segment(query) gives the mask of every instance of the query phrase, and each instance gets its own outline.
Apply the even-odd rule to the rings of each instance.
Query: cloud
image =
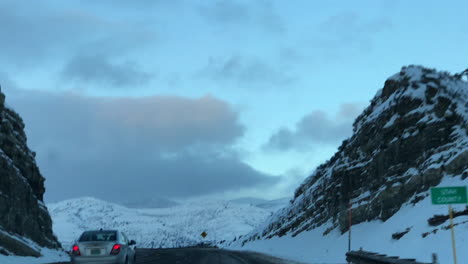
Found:
[[[264,146],[264,150],[279,150],[283,151],[290,150],[306,151],[313,143],[332,144],[338,143],[348,137],[352,135],[352,124],[355,117],[359,114],[362,109],[359,104],[342,104],[335,118],[330,118],[328,114],[322,111],[315,111],[305,116],[298,122],[296,124],[294,129],[281,128],[270,137],[268,141]]]
[[[136,63],[129,61],[122,63],[114,63],[110,61],[110,58],[103,55],[78,55],[66,64],[62,72],[62,78],[73,80],[80,82],[96,82],[100,84],[107,84],[118,87],[136,85],[146,84],[152,79],[153,75],[144,71],[140,70]]]
[[[278,69],[270,65],[266,62],[256,58],[248,58],[240,56],[232,56],[225,58],[210,58],[205,68],[200,71],[199,75],[205,77],[212,79],[219,82],[233,82],[239,85],[251,84],[284,85],[293,82],[295,79],[286,72],[281,69]]]
[[[350,39],[354,37],[358,38],[363,34],[371,34],[380,32],[386,30],[392,26],[391,22],[384,18],[379,18],[367,20],[367,21],[360,16],[356,13],[352,12],[344,12],[339,14],[328,17],[328,19],[321,24],[322,30],[330,33],[334,33],[335,36],[346,39]]]
[[[350,120],[354,121],[355,118],[361,113],[363,109],[363,105],[360,103],[344,103],[340,105],[340,108],[337,114],[337,119],[340,121],[345,121],[345,122]]]
[[[217,0],[219,1],[208,2],[198,7],[199,14],[213,25],[239,25],[245,28],[245,26],[255,27],[259,27],[269,33],[282,33],[286,30],[283,21],[276,11],[274,4],[270,1],[262,0],[242,2],[243,1]]]
[[[163,7],[165,6],[178,7],[186,1],[184,0],[173,0],[169,1],[165,0],[140,0],[136,1],[118,0],[102,0],[98,2],[91,0],[79,0],[86,4],[90,4],[94,5],[99,4],[105,5],[108,9],[109,7],[116,8],[122,8],[127,11],[130,8],[141,10],[146,10],[151,7]]]
[[[248,22],[252,19],[251,14],[247,6],[239,2],[233,1],[222,0],[220,1],[216,1],[213,3],[209,3],[209,5],[201,6],[199,7],[199,11],[201,15],[208,19],[215,21],[219,23],[233,23]]]
[[[172,96],[159,96],[136,98],[87,97],[76,93],[57,93],[5,89],[8,103],[25,119],[29,145],[37,154],[37,161],[42,173],[46,178],[47,200],[57,200],[86,195],[94,196],[114,201],[130,200],[141,197],[163,196],[177,198],[184,198],[233,191],[254,186],[268,186],[275,183],[275,179],[252,168],[241,161],[239,155],[231,147],[243,135],[245,128],[239,122],[238,114],[225,101],[209,96],[194,99]]]
[[[2,34],[2,49],[0,49],[0,59],[22,67],[26,66],[33,67],[43,66],[47,61],[58,60],[65,54],[74,53],[83,50],[87,51],[91,50],[97,53],[121,55],[130,50],[151,43],[155,38],[155,33],[140,24],[127,21],[122,21],[112,17],[107,17],[94,14],[88,9],[84,9],[72,4],[68,7],[60,9],[60,6],[53,6],[44,2],[27,2],[5,0],[0,2],[0,30]]]
[[[65,158],[43,161],[38,155],[43,174],[47,177],[47,190],[46,195],[49,200],[55,200],[88,195],[118,202],[122,201],[159,196],[174,198],[187,198],[210,194],[217,194],[229,191],[236,191],[253,186],[257,186],[264,189],[275,183],[276,179],[263,174],[234,158],[217,157],[215,153],[204,152],[188,154],[184,153],[171,158],[157,157],[148,158],[148,153],[126,152],[115,149],[118,151],[108,156],[92,159],[76,159],[62,160]]]
[[[315,36],[314,43],[315,47],[336,52],[343,49],[346,50],[357,50],[362,52],[366,52],[372,50],[373,46],[374,37],[378,34],[382,33],[391,29],[393,25],[390,18],[384,16],[375,18],[367,19],[355,12],[343,12],[329,17],[318,26],[318,35]]]
[[[8,73],[1,71],[0,72],[0,88],[4,87],[8,87],[16,89],[17,87],[16,83],[11,79]],[[1,88],[0,90],[1,92]]]

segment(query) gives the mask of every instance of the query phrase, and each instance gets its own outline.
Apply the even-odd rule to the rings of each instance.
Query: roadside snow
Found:
[[[70,257],[66,253],[62,251],[52,250],[44,247],[41,251],[42,257],[37,258],[33,257],[8,256],[0,255],[0,263],[3,264],[41,264],[58,262],[69,261]]]
[[[448,214],[447,206],[435,206],[431,204],[430,196],[415,205],[407,204],[402,207],[399,212],[385,222],[377,221],[365,222],[352,227],[352,249],[357,251],[360,247],[366,250],[406,258],[414,258],[422,262],[431,262],[431,253],[437,253],[440,263],[452,263],[453,259],[452,254],[450,230],[444,230],[440,227],[448,225],[448,221],[439,226],[434,227],[427,224],[427,220],[435,214]],[[228,247],[229,249],[257,251],[279,257],[309,263],[345,263],[345,255],[348,245],[348,233],[341,234],[336,229],[326,236],[321,235],[331,225],[325,224],[315,229],[301,233],[295,237],[287,235],[266,240],[258,240],[246,243],[243,247],[237,242]],[[458,259],[461,264],[468,259],[468,224],[468,216],[462,216],[454,219],[454,224],[460,224],[455,227],[456,242]],[[445,177],[439,186],[467,186],[468,180],[463,180],[459,177]],[[407,227],[411,230],[399,240],[392,239],[392,234],[404,231]],[[453,205],[454,210],[463,211],[466,205]],[[430,234],[423,238],[421,234],[435,230],[440,229],[434,234]]]

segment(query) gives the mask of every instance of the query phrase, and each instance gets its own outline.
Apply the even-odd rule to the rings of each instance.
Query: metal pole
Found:
[[[453,254],[454,260],[454,264],[457,264],[456,250],[455,237],[453,223],[453,211],[451,205],[449,205],[449,209],[450,223],[451,232],[452,242]]]
[[[351,233],[352,221],[352,217],[351,202],[349,202],[348,215],[349,220],[349,224],[348,241],[348,252],[351,251]]]

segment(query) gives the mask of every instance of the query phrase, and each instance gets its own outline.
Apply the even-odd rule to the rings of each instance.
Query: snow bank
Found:
[[[440,263],[453,263],[450,230],[442,230],[441,226],[447,226],[449,221],[435,227],[428,225],[427,220],[435,214],[448,214],[448,207],[442,205],[436,206],[431,204],[430,195],[415,205],[406,204],[393,216],[385,222],[375,221],[362,223],[352,227],[352,250],[362,249],[370,251],[407,258],[414,258],[422,262],[430,262],[432,253],[438,253]],[[259,240],[248,242],[242,247],[238,241],[227,248],[233,249],[257,251],[280,257],[308,263],[345,263],[345,254],[348,248],[348,233],[341,234],[335,229],[326,236],[322,235],[329,226],[325,224],[315,229],[301,233],[295,237],[287,235],[266,240]],[[454,219],[455,228],[458,262],[464,264],[468,259],[468,216],[461,216]],[[466,186],[468,181],[446,176],[439,186]],[[409,227],[410,231],[399,240],[392,239],[392,234],[405,231]],[[461,211],[465,209],[465,205],[453,205],[454,210]],[[439,229],[435,234],[431,233],[423,238],[424,233],[433,231],[435,229]]]
[[[62,262],[69,261],[70,258],[65,252],[57,250],[53,250],[46,248],[42,248],[41,253],[42,257],[37,258],[33,257],[8,256],[0,255],[0,263],[3,264],[41,264],[58,262]]]

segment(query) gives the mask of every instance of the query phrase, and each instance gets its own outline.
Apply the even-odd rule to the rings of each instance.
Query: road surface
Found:
[[[292,264],[295,262],[287,261],[258,253],[250,252],[232,251],[210,248],[183,248],[179,249],[141,249],[137,251],[137,264],[183,264]]]
[[[178,248],[176,249],[137,249],[137,259],[136,264],[299,264],[301,263],[281,259],[254,252],[236,251],[231,251],[213,248]],[[59,263],[62,264],[69,264],[67,263]]]

